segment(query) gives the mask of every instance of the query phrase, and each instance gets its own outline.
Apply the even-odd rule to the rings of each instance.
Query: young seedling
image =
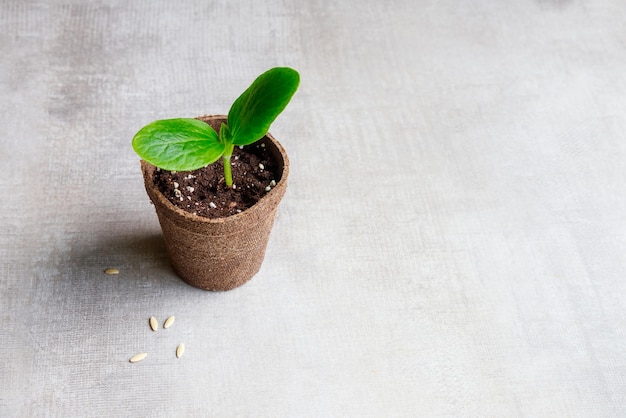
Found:
[[[299,73],[288,67],[275,67],[260,75],[242,95],[238,97],[229,110],[226,124],[222,123],[218,133],[208,124],[197,119],[181,118],[154,121],[141,129],[132,140],[133,149],[142,159],[159,168],[172,171],[192,171],[206,166],[216,161],[221,157],[223,161],[225,182],[228,187],[233,185],[230,161],[234,147],[252,144],[265,136],[274,120],[285,108],[298,88],[299,82]]]

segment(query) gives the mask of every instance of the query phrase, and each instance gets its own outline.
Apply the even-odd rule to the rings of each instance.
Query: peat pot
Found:
[[[282,146],[269,133],[258,142],[263,142],[279,168],[275,186],[254,205],[238,214],[223,218],[208,218],[194,215],[175,206],[159,191],[154,181],[156,167],[142,160],[141,165],[146,190],[155,208],[163,233],[166,248],[172,267],[182,280],[193,286],[207,290],[230,290],[243,284],[252,278],[260,269],[278,206],[286,191],[289,168],[288,158]],[[226,116],[205,116],[197,118],[208,123],[218,130],[221,122],[226,122]]]

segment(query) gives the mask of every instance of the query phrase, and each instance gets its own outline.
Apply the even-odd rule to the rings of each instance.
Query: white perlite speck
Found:
[[[275,180],[273,180],[270,182],[270,186],[272,187],[276,186],[276,184]]]
[[[179,187],[179,183],[175,182],[173,184],[175,189],[178,189]]]
[[[193,193],[195,189],[193,189],[195,188],[191,186],[187,186],[186,189],[191,193]]]
[[[264,166],[261,162],[259,165],[260,170],[264,170],[265,167]]]
[[[218,207],[214,204],[216,203],[211,202],[210,201],[209,206],[214,209]]]
[[[271,189],[270,185],[269,187],[268,185],[265,189],[265,191],[269,192]]]

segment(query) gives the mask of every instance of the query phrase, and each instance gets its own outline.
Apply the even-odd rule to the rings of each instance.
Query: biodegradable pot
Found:
[[[154,181],[156,167],[144,161],[141,164],[146,191],[154,205],[163,233],[167,252],[173,269],[188,284],[206,290],[230,290],[243,284],[252,278],[260,269],[278,206],[286,191],[289,168],[289,163],[285,150],[269,133],[261,140],[279,167],[279,176],[276,186],[251,207],[233,216],[212,219],[194,215],[176,207],[159,191]],[[222,122],[226,122],[226,115],[198,117],[218,130]]]

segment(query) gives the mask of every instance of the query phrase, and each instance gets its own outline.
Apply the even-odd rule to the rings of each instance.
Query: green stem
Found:
[[[232,187],[233,182],[232,177],[231,166],[230,161],[234,147],[233,144],[226,144],[226,148],[222,157],[224,168],[225,184],[226,182],[227,187]]]

